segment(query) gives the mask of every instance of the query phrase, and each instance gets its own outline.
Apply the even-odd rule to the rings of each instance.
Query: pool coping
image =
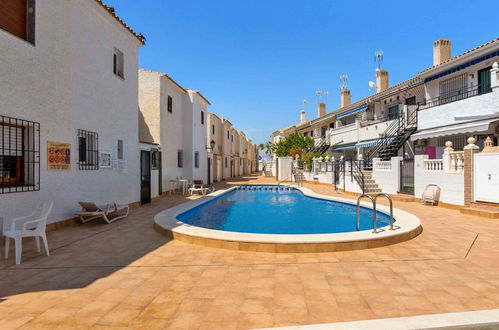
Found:
[[[420,219],[411,213],[394,208],[393,213],[398,229],[389,230],[389,226],[377,228],[381,231],[373,234],[372,229],[355,232],[322,234],[302,234],[298,235],[280,234],[260,234],[224,231],[204,228],[187,224],[175,219],[178,215],[195,207],[210,201],[222,195],[238,188],[237,186],[227,189],[219,190],[195,200],[189,201],[165,210],[155,215],[154,220],[154,227],[163,234],[171,238],[199,245],[236,250],[270,252],[323,252],[353,250],[385,246],[405,241],[413,238],[420,234],[422,230]],[[356,205],[355,200],[318,194],[307,188],[292,186],[302,192],[305,196]],[[377,205],[377,211],[389,215],[389,207],[384,205]],[[372,209],[370,202],[363,201],[359,205]],[[275,184],[258,184],[255,186],[275,186]]]

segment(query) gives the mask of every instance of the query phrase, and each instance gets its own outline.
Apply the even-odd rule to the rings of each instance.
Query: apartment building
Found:
[[[74,212],[79,209],[78,201],[129,203],[136,203],[140,199],[137,104],[138,79],[137,74],[138,49],[145,44],[143,36],[135,32],[115,14],[114,9],[106,6],[100,0],[43,0],[12,0],[2,4],[0,15],[0,86],[4,97],[0,98],[0,190],[3,216],[7,218],[28,213],[40,201],[54,200],[54,207],[49,218],[49,224],[74,217]]]
[[[208,120],[207,141],[210,141],[210,146],[208,149],[208,158],[212,160],[213,167],[208,169],[214,182],[217,182],[237,176],[249,174],[256,171],[256,166],[251,164],[256,164],[255,159],[256,156],[250,154],[250,150],[256,151],[256,145],[249,139],[248,139],[243,131],[233,128],[232,123],[226,119],[220,117],[213,113],[208,113]]]
[[[444,150],[446,141],[451,141],[455,150],[461,150],[467,144],[466,139],[470,136],[474,137],[478,146],[483,149],[485,139],[489,136],[496,145],[499,134],[499,92],[497,75],[499,71],[495,63],[499,62],[499,38],[451,58],[451,41],[446,39],[440,39],[434,42],[434,65],[418,74],[424,82],[425,101],[419,105],[418,120],[418,130],[410,139],[414,141],[418,152],[428,155],[430,159],[441,158]]]
[[[142,178],[149,179],[142,188],[143,197],[141,201],[145,202],[160,195],[170,187],[170,181],[181,177],[191,180],[195,179],[207,182],[209,178],[207,167],[212,165],[207,152],[208,145],[206,132],[209,126],[209,118],[207,110],[210,103],[200,92],[184,88],[172,78],[166,74],[144,69],[139,69],[139,139],[142,157],[146,157],[142,160]]]

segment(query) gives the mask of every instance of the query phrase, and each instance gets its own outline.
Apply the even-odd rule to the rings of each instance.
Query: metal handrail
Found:
[[[384,193],[378,193],[374,199],[375,203],[376,203],[378,197],[382,196],[386,197],[389,201],[390,211],[390,230],[394,230],[393,221],[393,204],[392,199],[388,194]]]
[[[367,194],[362,194],[364,195],[359,196],[357,200],[357,209],[356,228],[358,232],[360,229],[360,201],[363,197],[367,197],[368,198],[372,201],[373,207],[373,233],[378,233],[377,228],[377,223],[376,204],[376,200],[371,195]]]

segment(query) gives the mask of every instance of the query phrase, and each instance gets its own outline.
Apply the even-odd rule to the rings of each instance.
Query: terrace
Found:
[[[499,224],[496,220],[465,215],[454,209],[424,206],[415,202],[396,202],[396,207],[413,213],[421,219],[424,231],[414,239],[394,245],[364,250],[321,253],[270,253],[227,250],[200,246],[168,239],[153,229],[153,216],[162,210],[186,201],[183,196],[165,196],[148,205],[132,209],[129,218],[108,225],[98,222],[64,228],[48,233],[52,256],[38,255],[31,241],[25,243],[26,251],[22,264],[14,267],[12,259],[0,261],[0,321],[3,329],[30,328],[131,326],[137,328],[241,329],[338,322],[499,308],[499,266],[495,261],[499,245],[496,238],[499,233]],[[218,187],[240,183],[272,183],[274,179],[249,176],[231,181]],[[337,195],[330,186],[304,184],[309,188],[324,195]]]

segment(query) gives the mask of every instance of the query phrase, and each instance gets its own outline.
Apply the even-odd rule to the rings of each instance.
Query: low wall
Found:
[[[464,205],[464,175],[462,174],[447,173],[443,171],[437,172],[431,172],[425,171],[425,167],[424,160],[429,158],[427,155],[417,155],[415,158],[415,197],[420,198],[427,184],[436,184],[441,188],[440,197],[440,201],[445,203],[459,205]]]
[[[393,194],[397,194],[399,190],[400,184],[400,161],[403,157],[392,157],[390,161],[382,161],[378,158],[373,158],[373,166],[372,177],[384,193]]]

